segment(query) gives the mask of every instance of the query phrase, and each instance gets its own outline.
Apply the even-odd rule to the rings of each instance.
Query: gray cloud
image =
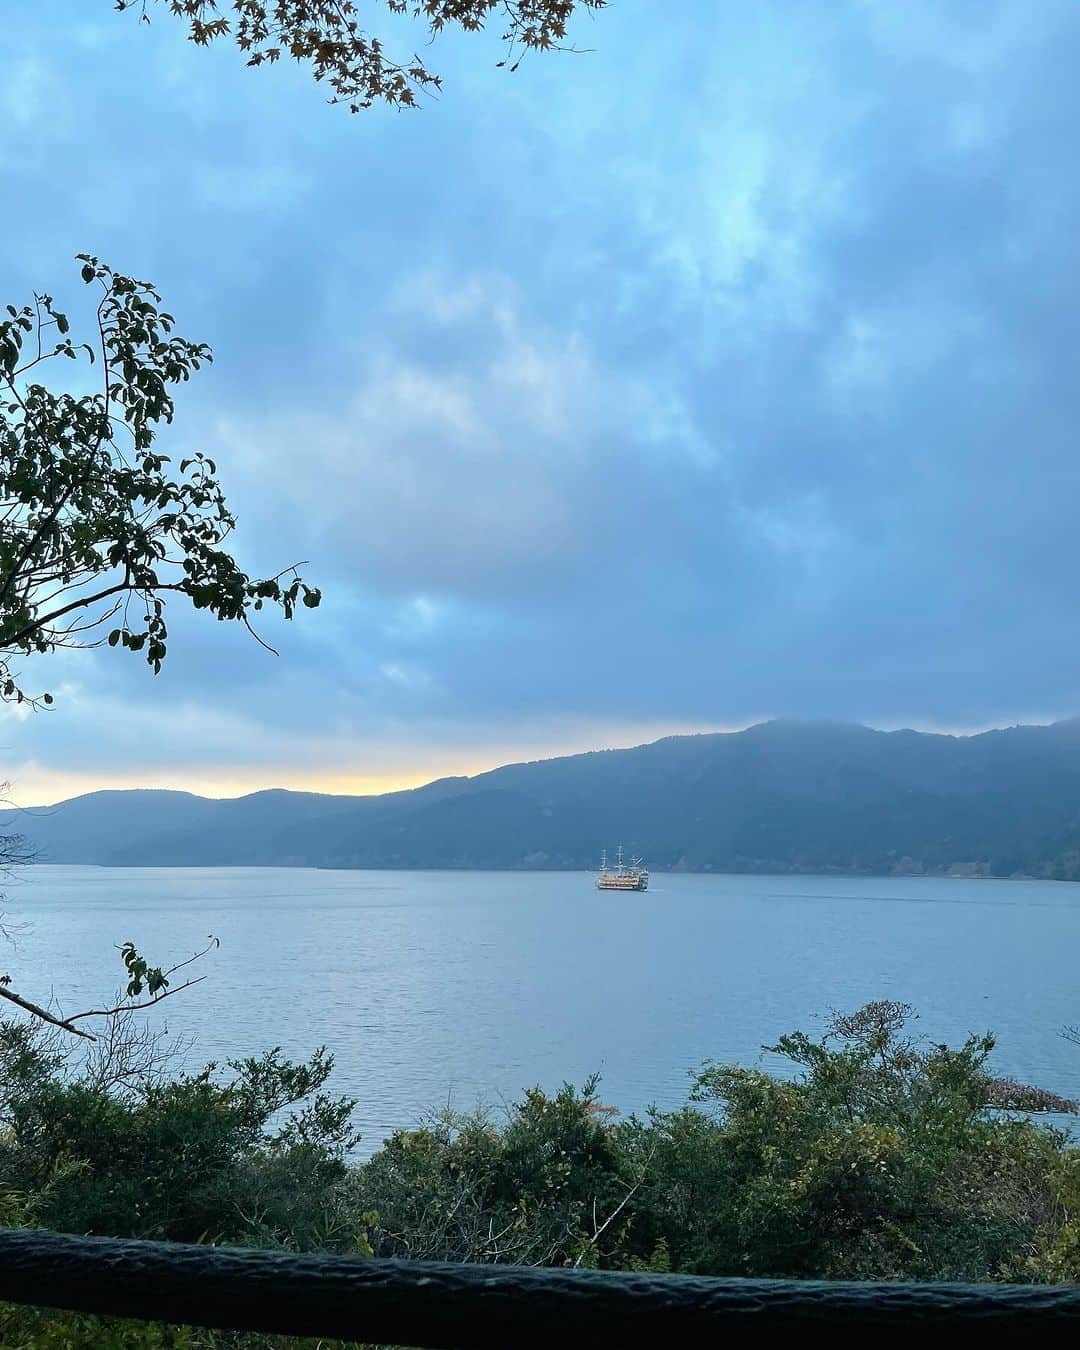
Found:
[[[153,682],[133,663],[90,656],[60,665],[71,694],[49,726],[10,722],[12,760],[56,770],[219,767],[341,773],[357,762],[446,761],[470,744],[508,750],[633,735],[636,726],[732,724],[775,713],[959,726],[1078,711],[1080,639],[1073,598],[1079,190],[1074,169],[1080,17],[1072,3],[837,3],[678,6],[657,30],[653,6],[625,1],[589,26],[589,57],[533,59],[514,77],[488,67],[464,39],[445,48],[446,94],[420,114],[346,118],[293,71],[249,72],[186,46],[163,18],[148,31],[117,18],[76,34],[74,0],[32,19],[2,73],[21,128],[0,163],[13,201],[3,298],[35,283],[60,292],[67,256],[87,246],[158,280],[189,330],[214,341],[220,362],[186,397],[179,439],[215,448],[244,519],[244,548],[258,567],[306,556],[327,590],[325,609],[273,637],[279,660],[221,631],[178,618],[172,670]]]

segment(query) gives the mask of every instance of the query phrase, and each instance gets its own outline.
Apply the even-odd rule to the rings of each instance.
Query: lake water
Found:
[[[998,1034],[997,1069],[1068,1095],[1080,1096],[1080,1049],[1059,1037],[1062,1025],[1080,1021],[1080,884],[1011,881],[655,875],[648,894],[598,893],[587,875],[570,873],[361,872],[277,869],[125,869],[35,867],[8,890],[7,917],[26,926],[0,959],[20,993],[71,1011],[93,1005],[120,985],[119,943],[130,938],[155,962],[182,960],[214,933],[222,946],[200,965],[208,980],[167,1002],[159,1013],[171,1030],[196,1037],[193,1062],[252,1054],[275,1044],[300,1057],[325,1042],[337,1055],[336,1086],[357,1099],[366,1152],[395,1127],[413,1123],[434,1105],[497,1105],[535,1082],[549,1088],[600,1072],[602,1099],[626,1112],[654,1103],[667,1108],[685,1101],[692,1068],[707,1058],[779,1066],[759,1048],[790,1029],[818,1030],[829,1007],[850,1010],[873,998],[905,999],[920,1011],[919,1032],[938,1041],[992,1029]]]

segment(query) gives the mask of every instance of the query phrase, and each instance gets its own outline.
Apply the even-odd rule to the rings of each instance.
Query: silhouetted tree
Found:
[[[146,21],[158,4],[186,22],[191,40],[202,47],[219,40],[233,41],[250,66],[271,64],[285,57],[308,65],[317,81],[326,83],[334,103],[345,103],[353,113],[380,101],[397,106],[415,106],[419,94],[439,90],[442,81],[416,56],[402,62],[387,55],[382,40],[361,25],[361,10],[374,11],[374,2],[361,7],[352,0],[116,0],[117,10],[137,9]],[[387,10],[395,16],[410,16],[423,23],[427,42],[453,26],[472,33],[481,30],[492,20],[499,25],[508,54],[497,64],[515,69],[526,52],[563,47],[574,11],[598,11],[608,0],[384,0]]]
[[[19,309],[10,304],[0,327],[0,696],[22,702],[27,698],[11,663],[61,647],[106,643],[142,653],[156,674],[167,654],[166,602],[180,596],[219,619],[250,624],[252,613],[271,603],[291,618],[298,603],[317,607],[321,596],[290,567],[270,578],[251,578],[224,546],[236,523],[217,478],[215,463],[199,452],[181,461],[176,472],[156,444],[161,428],[174,420],[172,387],[186,381],[211,358],[209,347],[174,336],[172,316],[160,308],[160,296],[150,284],[121,275],[90,256],[81,256],[83,281],[99,291],[92,342],[75,343],[67,317],[46,293]],[[53,362],[84,357],[98,367],[98,388],[90,393],[45,386],[41,372]]]
[[[10,304],[0,326],[0,697],[32,706],[53,702],[51,694],[26,694],[12,663],[63,647],[107,644],[142,653],[156,674],[167,652],[166,604],[177,597],[221,620],[239,621],[251,630],[251,615],[269,603],[291,618],[298,604],[317,607],[321,594],[304,583],[292,566],[266,579],[249,577],[225,546],[235,524],[211,460],[197,452],[172,470],[156,439],[175,414],[172,390],[210,360],[209,348],[174,335],[172,321],[153,286],[115,272],[91,256],[81,256],[82,280],[98,292],[92,340],[76,343],[67,317],[46,293],[20,308]],[[124,995],[78,1013],[60,1014],[12,988],[9,976],[0,973],[0,997],[42,1020],[92,1041],[89,1025],[158,1003],[198,979],[172,980],[200,954],[169,968],[151,965],[129,941],[119,950],[127,973]],[[98,388],[87,393],[82,369],[74,389],[46,386],[42,374],[66,358],[77,366],[82,357],[98,370]],[[16,833],[0,834],[0,876],[28,858],[25,845]]]

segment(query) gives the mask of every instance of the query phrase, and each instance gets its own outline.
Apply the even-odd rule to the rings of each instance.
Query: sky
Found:
[[[531,56],[509,73],[497,35],[445,35],[421,52],[444,86],[416,110],[346,113],[295,66],[248,70],[229,48],[195,49],[161,5],[148,26],[104,0],[8,0],[0,67],[0,304],[46,289],[76,318],[82,298],[73,255],[85,250],[158,285],[183,334],[212,344],[216,363],[184,389],[164,450],[213,454],[241,525],[234,542],[242,563],[262,573],[296,561],[325,594],[321,609],[264,629],[273,657],[241,631],[173,608],[171,656],[157,678],[133,655],[109,649],[44,657],[22,676],[56,694],[52,713],[3,712],[0,761],[16,802],[35,805],[100,787],[171,786],[222,797],[273,785],[366,793],[572,750],[640,743],[671,732],[733,728],[776,715],[959,730],[1080,714],[1080,604],[1077,587],[1080,390],[1080,175],[1076,173],[1080,7],[1074,0],[620,0],[572,25],[574,51]],[[372,25],[406,56],[424,37],[366,0]]]

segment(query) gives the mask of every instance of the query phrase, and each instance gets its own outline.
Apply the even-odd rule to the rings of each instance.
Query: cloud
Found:
[[[191,47],[166,23],[95,27],[94,79],[75,33],[78,3],[34,10],[5,96],[50,155],[14,145],[7,290],[54,282],[68,254],[88,245],[159,281],[185,332],[214,341],[218,363],[184,394],[170,448],[214,450],[242,522],[236,546],[257,570],[305,557],[326,604],[294,626],[269,626],[278,661],[236,635],[176,613],[174,651],[160,681],[108,652],[51,667],[74,691],[47,730],[9,723],[13,757],[50,772],[268,777],[435,771],[520,747],[579,745],[653,726],[736,725],[773,712],[962,727],[1080,710],[1080,638],[1074,597],[1080,188],[1073,170],[1080,15],[1071,0],[825,4],[673,7],[661,25],[647,0],[624,0],[589,26],[589,56],[533,58],[514,76],[488,67],[466,39],[444,46],[445,94],[419,115],[346,117],[293,71],[255,71]],[[125,154],[105,172],[87,173],[88,147],[116,145],[120,126]]]
[[[367,583],[388,591],[415,590],[453,595],[500,595],[556,574],[565,579],[611,534],[611,510],[618,510],[626,522],[641,521],[643,505],[633,497],[650,428],[665,416],[654,391],[600,361],[579,333],[556,331],[523,315],[512,285],[498,277],[478,276],[454,280],[429,274],[392,291],[371,324],[377,335],[329,408],[316,405],[258,420],[224,421],[216,429],[222,457],[247,476],[278,471],[289,484],[289,510],[300,510],[322,552],[350,562]],[[301,466],[294,452],[305,447]]]

